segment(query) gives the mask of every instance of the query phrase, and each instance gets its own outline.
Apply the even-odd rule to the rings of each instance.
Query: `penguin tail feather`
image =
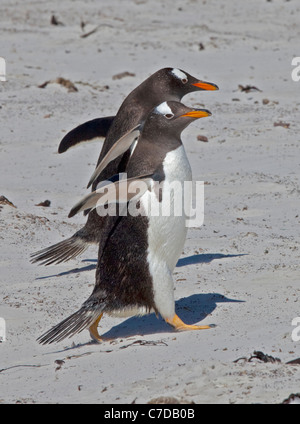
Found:
[[[87,249],[89,243],[81,237],[76,234],[71,237],[61,242],[55,244],[49,247],[45,248],[30,255],[32,259],[29,262],[34,263],[40,262],[40,265],[46,265],[57,264],[68,261],[76,257]]]
[[[54,342],[59,342],[66,338],[69,338],[78,333],[89,327],[94,323],[103,310],[98,308],[92,309],[84,306],[76,312],[71,315],[39,337],[37,341],[42,344],[50,344]]]

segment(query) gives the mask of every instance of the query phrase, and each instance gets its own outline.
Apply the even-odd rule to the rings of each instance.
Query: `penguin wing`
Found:
[[[126,152],[133,144],[138,138],[140,134],[140,129],[141,125],[139,124],[132,129],[119,139],[113,145],[96,168],[91,177],[87,186],[88,189],[92,183],[96,180],[106,166],[112,161],[118,157]]]
[[[97,118],[86,122],[78,126],[66,134],[60,143],[58,149],[58,153],[63,153],[72,147],[83,142],[89,141],[96,138],[105,138],[111,126],[115,116],[108,116],[110,117]]]
[[[82,211],[111,203],[126,203],[132,200],[137,200],[151,187],[153,173],[130,178],[122,179],[116,182],[106,181],[102,181],[98,189],[88,194],[75,205],[71,210],[68,216],[70,218]]]

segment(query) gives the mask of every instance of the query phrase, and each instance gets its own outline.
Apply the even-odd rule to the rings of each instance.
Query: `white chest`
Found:
[[[186,220],[185,209],[187,205],[190,205],[190,197],[186,198],[184,187],[184,181],[191,181],[192,175],[190,165],[183,146],[181,146],[175,150],[168,153],[163,163],[163,168],[165,176],[165,180],[162,184],[162,201],[158,203],[158,199],[154,192],[148,192],[148,202],[151,201],[148,235],[149,250],[153,254],[157,256],[159,260],[165,261],[171,272],[172,272],[182,251],[186,236],[187,230],[185,224]]]
[[[163,163],[163,167],[165,178],[162,188],[162,201],[158,202],[156,194],[148,191],[141,199],[143,206],[149,210],[149,203],[156,205],[148,214],[149,223],[148,232],[148,254],[147,258],[151,275],[153,279],[153,285],[155,301],[159,311],[164,316],[171,316],[174,312],[173,282],[172,273],[175,266],[182,251],[186,237],[187,229],[185,225],[186,219],[184,208],[184,202],[190,203],[190,199],[184,199],[184,181],[191,181],[192,175],[190,165],[183,146],[181,146],[175,150],[167,154]]]
[[[163,167],[165,175],[165,180],[169,182],[176,181],[190,181],[192,178],[192,173],[190,165],[183,145],[182,145],[176,149],[171,151],[167,154],[163,163]]]

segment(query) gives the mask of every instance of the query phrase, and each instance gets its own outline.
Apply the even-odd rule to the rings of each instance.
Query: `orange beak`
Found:
[[[190,117],[196,119],[202,118],[205,117],[211,116],[211,112],[207,110],[203,109],[198,109],[200,110],[193,110],[185,114],[181,115],[183,117]]]
[[[217,85],[212,83],[201,81],[200,81],[191,84],[203,90],[209,91],[218,90],[220,90],[219,89]]]

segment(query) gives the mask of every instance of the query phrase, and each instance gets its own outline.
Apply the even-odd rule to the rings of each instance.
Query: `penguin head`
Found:
[[[208,90],[210,91],[214,90],[218,90],[218,86],[212,83],[208,82],[202,81],[192,76],[186,72],[177,68],[165,68],[158,71],[150,77],[153,81],[154,87],[155,90],[164,93],[166,99],[175,100],[181,100],[183,96],[189,93],[196,91]]]
[[[177,138],[180,137],[181,132],[192,122],[197,119],[209,116],[211,115],[211,112],[205,109],[200,109],[192,108],[188,107],[181,103],[176,101],[165,101],[154,108],[148,117],[144,125],[143,131],[151,130],[151,127],[155,126],[156,131],[162,134],[166,133],[171,134]]]

